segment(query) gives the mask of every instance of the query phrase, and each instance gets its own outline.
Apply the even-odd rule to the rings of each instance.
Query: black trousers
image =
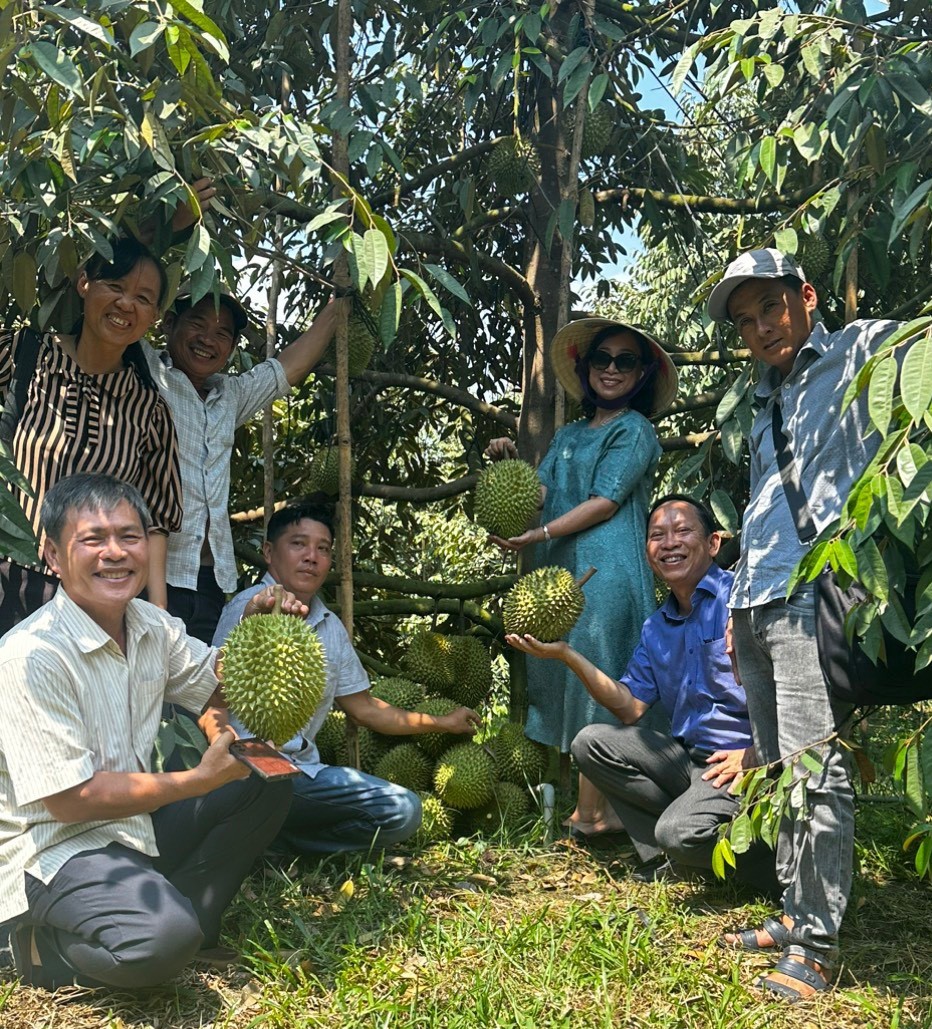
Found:
[[[201,566],[199,570],[196,590],[167,585],[168,612],[184,621],[188,634],[205,642],[211,644],[225,601],[225,595],[216,582],[213,566]]]

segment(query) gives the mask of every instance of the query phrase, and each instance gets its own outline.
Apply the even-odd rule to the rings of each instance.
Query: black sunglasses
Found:
[[[629,372],[634,370],[641,361],[640,356],[628,351],[623,351],[614,356],[603,350],[597,350],[588,356],[588,364],[597,371],[607,370],[613,363],[617,372]]]

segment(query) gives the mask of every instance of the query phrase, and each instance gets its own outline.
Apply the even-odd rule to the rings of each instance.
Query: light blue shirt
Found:
[[[751,733],[744,689],[735,681],[729,656],[725,652],[725,629],[728,617],[728,601],[733,575],[713,564],[691,595],[692,611],[683,615],[672,592],[661,606],[644,624],[639,643],[621,680],[635,698],[647,704],[659,701],[669,715],[672,736],[690,749],[711,753],[720,749],[733,750],[751,746]]]
[[[322,700],[306,725],[294,738],[278,748],[313,779],[323,766],[314,739],[337,697],[347,696],[370,688],[370,681],[353,647],[343,623],[315,595],[310,602],[306,623],[317,632],[324,650],[326,663],[326,683]],[[241,592],[225,605],[214,636],[214,646],[220,647],[234,627],[241,621],[245,606],[252,597],[266,587],[275,584],[276,580],[267,572],[259,584]],[[243,726],[231,718],[238,731],[243,731]]]
[[[899,324],[888,320],[855,321],[832,334],[820,322],[795,357],[791,372],[782,382],[775,368],[767,367],[754,394],[761,407],[753,423],[749,442],[751,499],[744,514],[740,556],[731,597],[732,608],[751,608],[785,596],[790,575],[809,547],[800,542],[783,488],[772,438],[772,405],[780,403],[785,431],[818,533],[838,518],[851,487],[878,450],[881,438],[878,432],[870,432],[866,390],[841,414],[842,399],[849,383]]]

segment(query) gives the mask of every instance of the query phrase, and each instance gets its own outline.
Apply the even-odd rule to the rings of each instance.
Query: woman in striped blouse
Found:
[[[76,286],[84,311],[72,334],[45,333],[40,339],[35,369],[23,369],[31,377],[12,440],[14,462],[32,487],[33,497],[13,489],[36,533],[40,535],[39,512],[44,495],[59,479],[77,472],[109,473],[138,487],[152,513],[148,599],[162,607],[166,604],[165,565],[167,535],[180,529],[182,509],[176,438],[168,408],[155,387],[138,343],[158,316],[167,285],[164,269],[155,257],[136,240],[123,239],[114,244],[112,261],[95,254],[80,272]],[[50,598],[58,584],[44,563],[28,568],[5,559],[0,564],[0,633],[5,632]],[[0,332],[0,402],[6,403],[16,374],[17,354],[21,353],[18,333]]]

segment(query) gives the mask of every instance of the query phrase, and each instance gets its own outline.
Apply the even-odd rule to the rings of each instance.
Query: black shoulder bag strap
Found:
[[[803,543],[810,543],[817,534],[816,529],[806,495],[802,487],[795,461],[789,446],[789,442],[783,430],[782,410],[779,403],[775,401],[772,414],[772,433],[775,452],[786,499],[795,523],[799,540]]]
[[[12,355],[14,368],[13,375],[0,416],[0,442],[11,451],[16,428],[20,421],[25,407],[29,386],[34,377],[38,361],[38,354],[41,341],[40,336],[31,328],[25,327],[18,332],[12,348]]]

